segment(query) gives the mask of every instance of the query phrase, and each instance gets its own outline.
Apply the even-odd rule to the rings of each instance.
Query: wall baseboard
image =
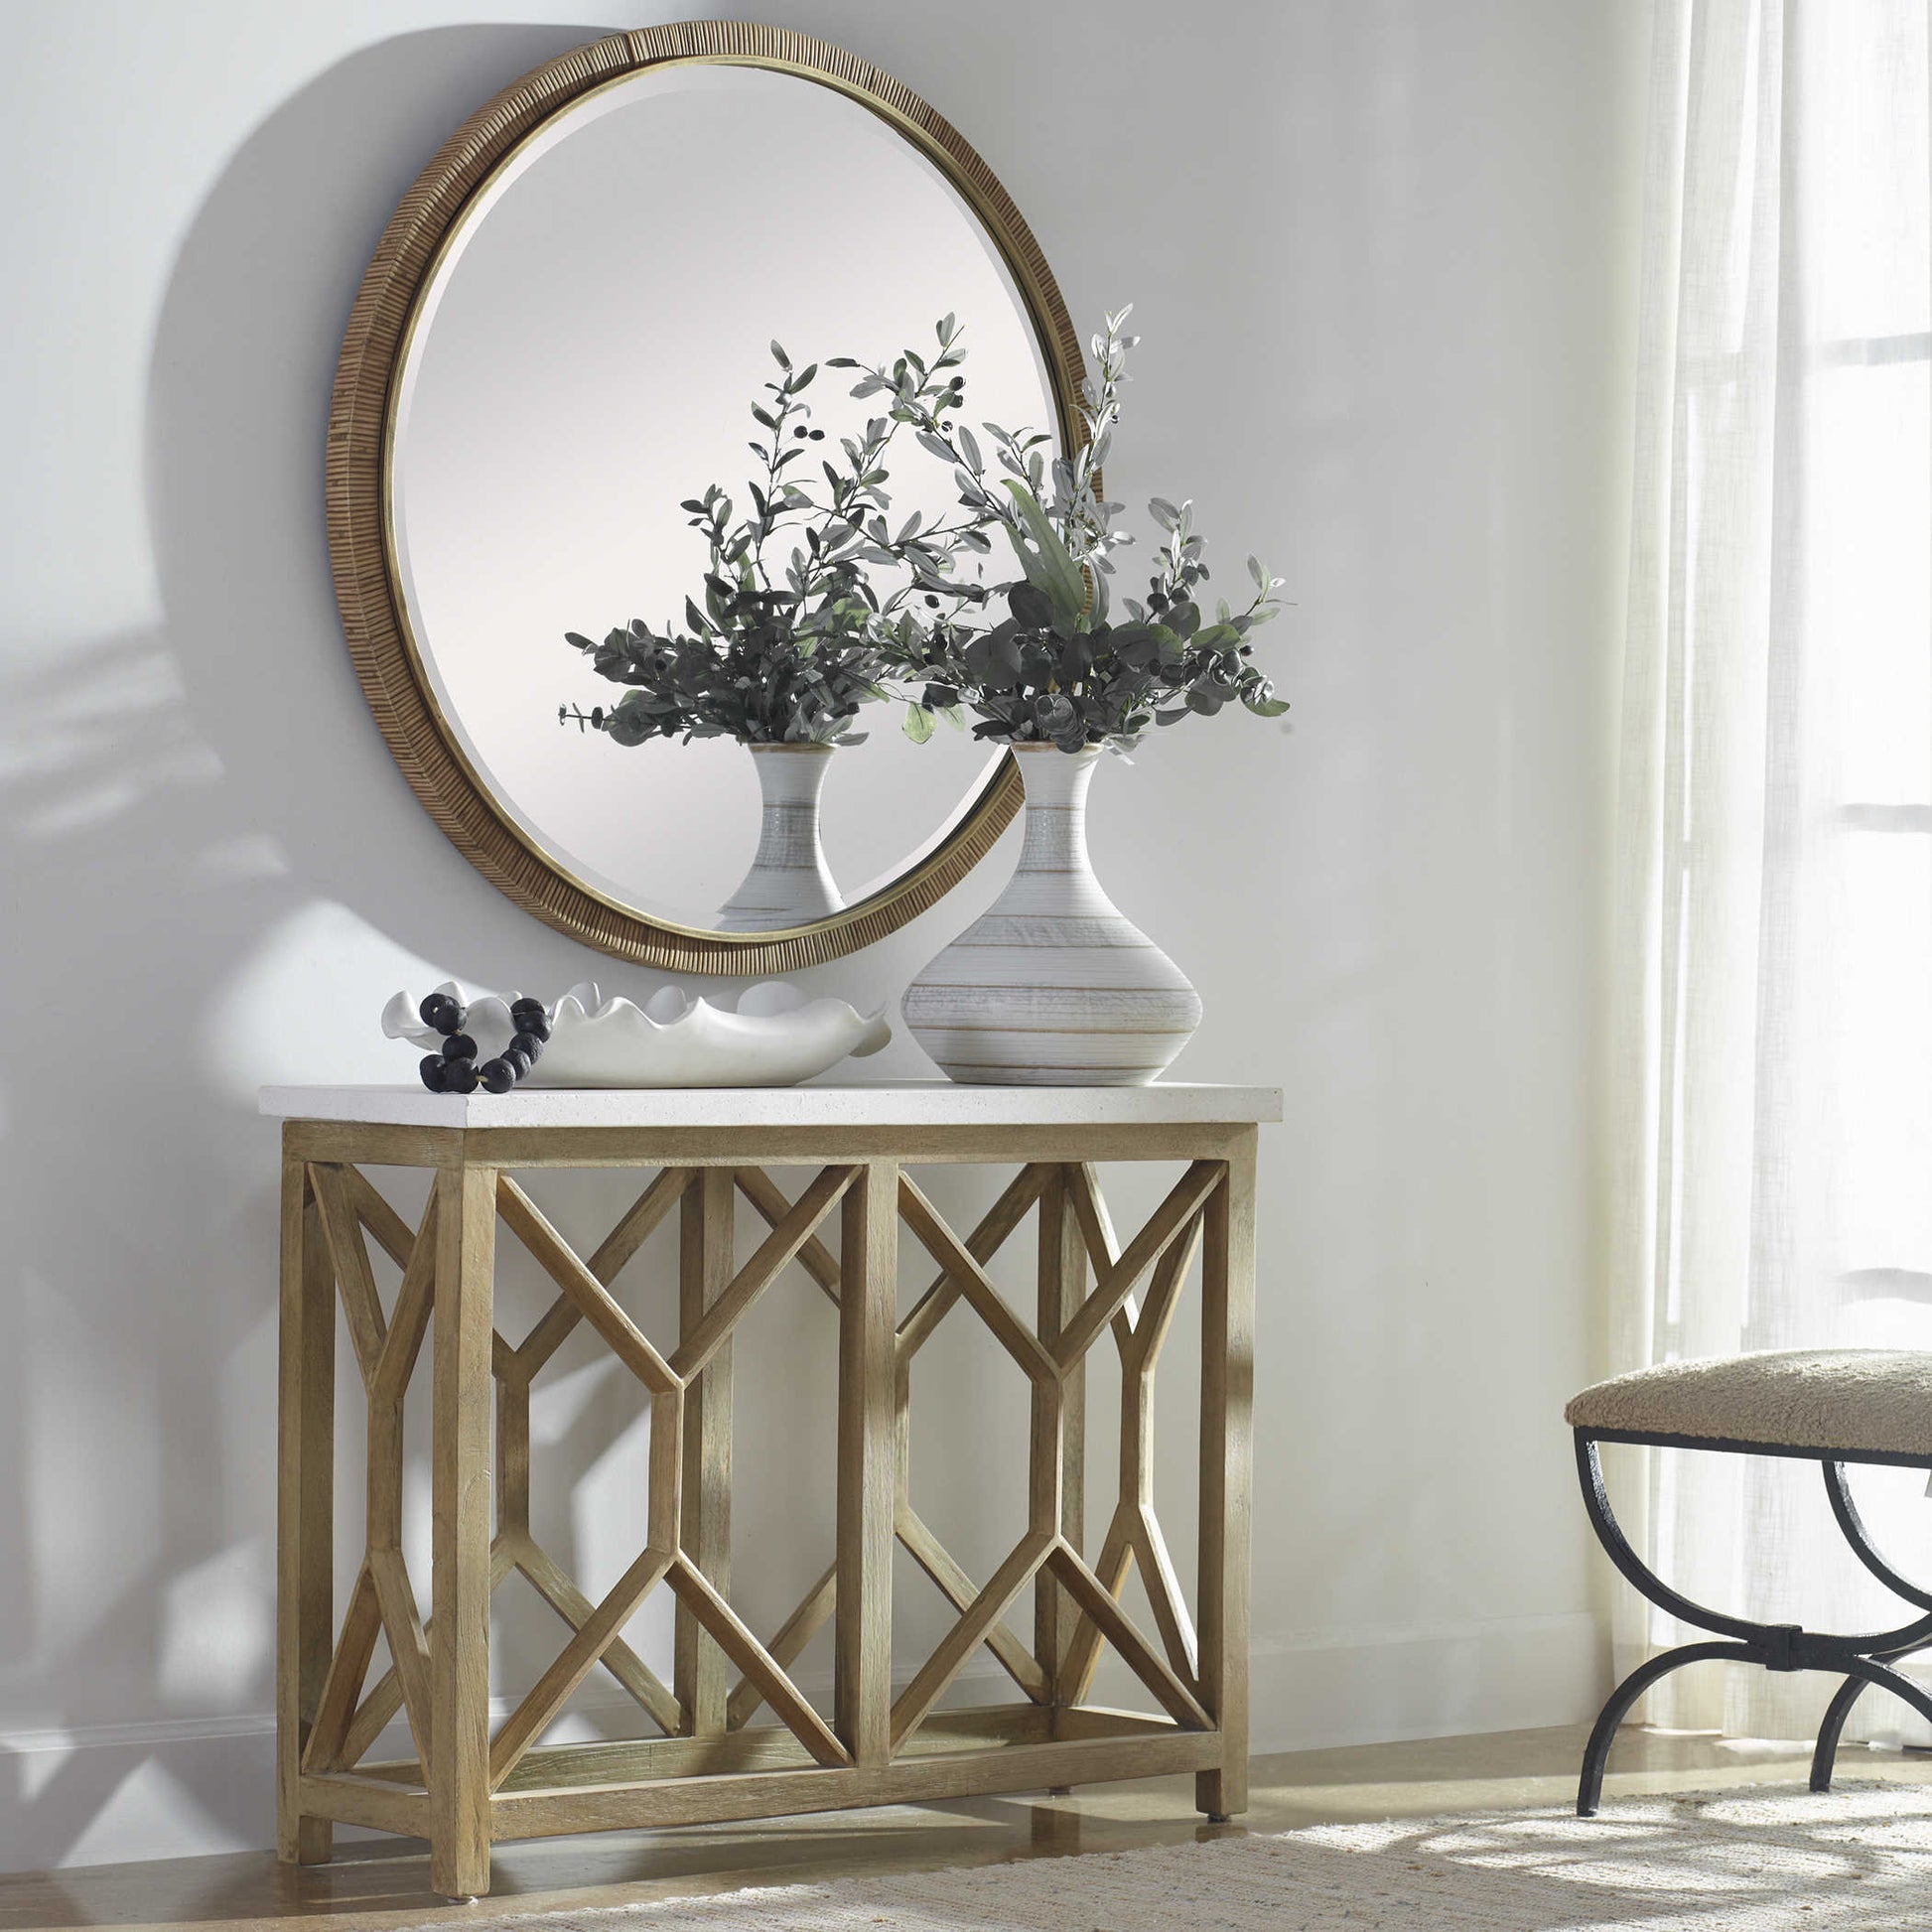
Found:
[[[1557,1726],[1591,1722],[1610,1688],[1608,1636],[1602,1619],[1589,1611],[1371,1632],[1345,1639],[1326,1632],[1255,1638],[1250,1650],[1251,1743],[1257,1753]]]
[[[1607,1687],[1607,1640],[1596,1616],[1578,1613],[1366,1633],[1342,1640],[1329,1633],[1262,1635],[1251,1646],[1251,1732],[1254,1751],[1270,1752],[1567,1725],[1590,1719]],[[273,1719],[265,1714],[0,1733],[0,1870],[128,1862],[254,1849],[272,1843]],[[997,1702],[1013,1694],[1009,1680],[989,1661],[963,1675],[948,1703]],[[1125,1668],[1108,1656],[1096,1679],[1095,1701],[1145,1706]],[[376,1747],[381,1755],[410,1755],[407,1732],[398,1726]],[[616,1697],[575,1707],[589,1719],[631,1708]],[[831,1687],[807,1675],[800,1687],[824,1705]]]

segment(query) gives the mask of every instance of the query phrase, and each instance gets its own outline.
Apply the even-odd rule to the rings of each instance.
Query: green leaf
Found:
[[[921,705],[908,704],[902,727],[907,738],[916,744],[924,744],[932,737],[935,729],[935,720],[932,712]]]
[[[1060,540],[1034,492],[1013,479],[1005,483],[1012,495],[1032,543],[1024,542],[1020,533],[1007,525],[1007,532],[1029,582],[1048,598],[1056,621],[1075,623],[1087,606],[1087,585],[1082,572]]]
[[[791,364],[788,355],[779,343],[774,338],[769,345],[771,355],[781,367],[790,370]]]

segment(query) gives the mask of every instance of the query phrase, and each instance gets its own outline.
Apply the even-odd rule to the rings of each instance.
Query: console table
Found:
[[[1219,1819],[1246,1809],[1246,1670],[1256,1126],[1281,1116],[1279,1090],[1246,1088],[1035,1089],[910,1085],[658,1092],[528,1091],[460,1097],[402,1088],[267,1088],[261,1111],[283,1120],[279,1476],[278,1825],[284,1860],[326,1861],[335,1821],[428,1839],[434,1888],[454,1898],[485,1893],[494,1840],[729,1820],[1194,1771],[1197,1808]],[[749,1309],[793,1267],[834,1304],[839,1339],[835,1554],[783,1626],[757,1633],[733,1605],[730,1546],[731,1336]],[[907,1409],[911,1360],[956,1308],[983,1322],[1031,1383],[1028,1527],[990,1578],[972,1579],[919,1518],[909,1494]],[[581,1321],[625,1365],[650,1416],[646,1546],[597,1603],[533,1540],[529,1510],[531,1383]],[[1202,1328],[1198,1583],[1191,1616],[1153,1506],[1152,1377],[1197,1255]],[[368,1446],[365,1550],[339,1620],[333,1589],[336,1312],[339,1304],[363,1383]],[[519,1571],[557,1613],[566,1636],[557,1658],[492,1726],[489,1666],[491,1589]],[[641,1191],[587,1256],[567,1244],[517,1175],[562,1169],[638,1170]],[[1085,1541],[1084,1372],[1104,1334],[1122,1374],[1119,1484],[1097,1552]],[[433,1553],[430,1577],[412,1581],[401,1541],[404,1393],[426,1339],[431,1343]],[[939,1647],[895,1689],[891,1574],[901,1543],[960,1613]],[[602,1663],[663,1735],[547,1747],[540,1740],[578,1684]],[[678,1216],[680,1333],[651,1339],[622,1307],[618,1280],[652,1229]],[[520,1339],[499,1332],[491,1305],[498,1224],[542,1265],[557,1299]],[[1018,1170],[977,1227],[955,1232],[908,1170],[961,1162]],[[1097,1176],[1103,1163],[1186,1164],[1140,1231],[1118,1239]],[[677,1606],[671,1681],[622,1641],[624,1624],[660,1585]],[[941,1709],[944,1692],[983,1645],[1012,1677],[1020,1697],[996,1708]],[[985,1264],[1032,1217],[1038,1293],[1033,1310],[1012,1307]],[[829,1619],[837,1658],[830,1714],[820,1714],[787,1671]],[[1105,1710],[1086,1701],[1103,1644],[1147,1690],[1152,1713]],[[375,1167],[434,1171],[421,1223],[408,1224],[363,1171]],[[1139,1568],[1158,1628],[1144,1632],[1119,1603],[1130,1566]],[[899,1315],[901,1232],[931,1280]],[[740,1196],[770,1230],[748,1258],[733,1252]],[[366,1761],[397,1715],[407,1720],[413,1758]],[[401,1271],[392,1296],[379,1289],[370,1241]],[[1024,1638],[1008,1614],[1032,1585],[1032,1633]],[[368,1683],[378,1632],[392,1662]]]

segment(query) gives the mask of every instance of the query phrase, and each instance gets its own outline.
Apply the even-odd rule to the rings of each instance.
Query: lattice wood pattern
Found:
[[[1238,1809],[1242,1788],[1227,1743],[1245,1740],[1240,1653],[1246,1544],[1230,1536],[1229,1507],[1245,1508],[1246,1415],[1225,1361],[1208,1360],[1203,1432],[1201,1608],[1212,1642],[1198,1635],[1154,1507],[1153,1386],[1160,1355],[1196,1259],[1202,1257],[1209,1344],[1244,1346],[1245,1213],[1233,1209],[1249,1170],[1221,1155],[1193,1160],[1131,1240],[1118,1241],[1092,1162],[1029,1162],[963,1237],[896,1160],[835,1161],[810,1172],[796,1197],[760,1165],[663,1168],[587,1258],[579,1255],[508,1172],[444,1164],[414,1229],[346,1160],[292,1158],[286,1169],[283,1587],[302,1606],[284,1616],[283,1855],[327,1857],[329,1818],[427,1833],[453,1896],[486,1887],[489,1839],[632,1818],[596,1776],[617,1746],[539,1747],[574,1692],[600,1664],[664,1735],[628,1746],[628,1762],[683,1766],[649,1783],[648,1818],[751,1815],[913,1795],[954,1764],[962,1717],[939,1703],[983,1646],[1026,1700],[1002,1720],[1014,1753],[1038,1753],[1042,1780],[1196,1767],[1206,1809]],[[730,1570],[731,1344],[738,1325],[794,1263],[832,1305],[840,1324],[839,1542],[831,1561],[767,1640],[733,1608]],[[651,1414],[646,1543],[624,1574],[594,1603],[533,1536],[530,1516],[531,1385],[580,1322],[634,1376]],[[969,1575],[911,1501],[910,1369],[949,1314],[964,1306],[1031,1386],[1028,1511],[1022,1536],[983,1583]],[[367,1430],[366,1548],[334,1639],[316,1629],[317,1511],[328,1512],[316,1357],[329,1333],[326,1297],[339,1305],[364,1388]],[[401,1549],[404,1394],[435,1326],[436,1615],[423,1618]],[[487,1712],[487,1596],[510,1575],[522,1576],[565,1626],[562,1649],[493,1730]],[[1111,1333],[1121,1372],[1119,1490],[1096,1558],[1083,1554],[1085,1370],[1102,1331]],[[957,1612],[931,1656],[892,1695],[890,1555],[897,1540]],[[666,1352],[639,1328],[613,1292],[621,1273],[675,1209],[679,1217],[680,1334]],[[555,1285],[556,1299],[517,1343],[489,1323],[493,1226],[507,1229]],[[674,1681],[666,1684],[621,1633],[660,1585],[677,1603]],[[1111,1647],[1164,1713],[1166,1722],[1086,1709],[1102,1647]],[[1034,1316],[1015,1310],[987,1268],[1031,1217],[1035,1221],[1038,1293]],[[836,1689],[829,1723],[790,1675],[807,1644],[830,1623],[836,1635]],[[900,1231],[934,1264],[930,1283],[896,1319]],[[400,1713],[414,1741],[413,1761],[367,1764],[375,1740]],[[741,1197],[769,1230],[741,1264],[732,1242]],[[1120,1601],[1130,1568],[1139,1568],[1156,1627],[1144,1632]],[[402,1271],[386,1314],[371,1270],[370,1238]],[[1031,1640],[1011,1620],[1028,1586],[1035,1587]],[[705,1795],[671,1789],[701,1768]],[[837,1209],[839,1253],[820,1236]],[[378,1637],[390,1662],[370,1683]]]

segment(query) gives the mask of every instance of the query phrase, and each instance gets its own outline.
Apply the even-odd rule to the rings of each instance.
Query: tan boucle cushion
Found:
[[[1721,1439],[1803,1448],[1932,1457],[1932,1352],[1846,1349],[1778,1351],[1670,1363],[1629,1373],[1595,1385],[1575,1397],[1565,1411],[1566,1421],[1577,1428]]]

